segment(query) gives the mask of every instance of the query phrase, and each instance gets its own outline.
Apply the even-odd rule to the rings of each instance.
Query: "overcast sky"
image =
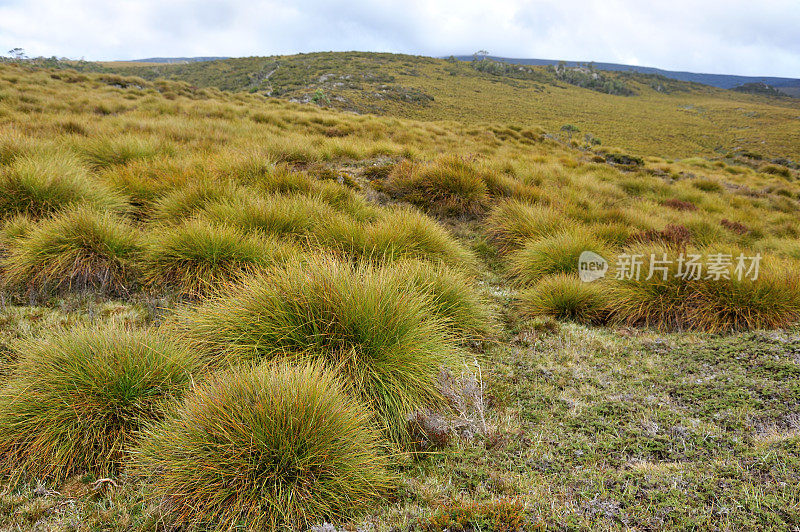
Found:
[[[800,0],[458,0],[353,0],[349,1],[303,0],[235,0],[229,1],[155,0],[0,0],[0,52],[21,46],[30,56],[61,56],[99,60],[189,56],[242,56],[337,50],[384,51],[436,56],[466,54],[483,49],[500,56],[624,63],[695,72],[800,77]]]

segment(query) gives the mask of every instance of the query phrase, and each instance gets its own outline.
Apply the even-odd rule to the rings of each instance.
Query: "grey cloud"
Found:
[[[741,0],[672,0],[668,2],[643,2],[639,0],[462,0],[458,2],[439,0],[356,0],[348,1],[300,0],[290,3],[271,0],[156,1],[116,2],[81,0],[0,0],[0,51],[19,45],[33,54],[106,59],[128,59],[149,56],[222,55],[263,55],[332,50],[369,50],[431,55],[444,55],[486,49],[496,55],[637,63],[662,68],[710,72],[800,77],[800,4],[795,0],[768,0],[757,3]]]

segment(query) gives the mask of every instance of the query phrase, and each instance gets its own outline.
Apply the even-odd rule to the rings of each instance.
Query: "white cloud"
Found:
[[[194,1],[116,0],[0,0],[0,51],[20,45],[32,55],[53,55],[92,59],[129,59],[154,56],[265,55],[328,50],[370,50],[432,55],[465,54],[484,48],[496,55],[629,63],[689,71],[800,77],[800,4],[795,0],[737,0],[646,2],[639,0],[500,0],[488,1],[358,0],[347,1],[299,0],[290,3],[273,0]]]

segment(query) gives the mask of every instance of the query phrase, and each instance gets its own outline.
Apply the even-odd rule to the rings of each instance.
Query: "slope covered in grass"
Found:
[[[596,90],[576,85],[575,77],[591,79],[594,75],[576,68],[560,75],[549,67],[508,65],[486,61],[474,63],[415,56],[353,52],[336,52],[284,56],[240,58],[176,65],[141,66],[106,63],[113,71],[149,79],[166,78],[187,82],[198,87],[213,87],[231,91],[248,91],[364,112],[411,118],[451,120],[477,125],[499,122],[513,127],[496,127],[493,132],[506,136],[537,137],[535,125],[590,147],[597,138],[604,145],[621,147],[642,155],[685,157],[697,154],[709,155],[741,149],[772,157],[796,153],[800,144],[796,124],[800,102],[792,98],[767,98],[654,76],[619,72],[597,72],[606,81]],[[621,89],[608,95],[602,85],[615,84]],[[347,134],[347,127],[330,129],[332,135]],[[576,129],[560,133],[563,126],[571,125]]]
[[[611,94],[528,73],[495,73],[460,64],[450,80],[446,61],[365,55],[367,63],[381,57],[392,76],[441,83],[434,101],[384,98],[380,116],[358,114],[176,81],[0,64],[0,184],[26,193],[0,201],[0,530],[161,530],[183,525],[204,529],[332,525],[347,530],[794,529],[800,521],[798,443],[800,204],[796,151],[782,144],[793,123],[758,98],[710,91],[704,97],[765,114],[739,133],[770,155],[705,151],[689,122],[670,123],[684,132],[682,159],[665,159],[660,131],[626,113],[591,115],[599,127],[624,137],[635,127],[649,128],[634,152],[606,150],[561,122],[574,119],[578,94],[593,106],[608,102],[680,102],[701,96],[696,88],[653,95],[642,78],[618,79],[637,88],[634,95]],[[507,100],[513,93],[522,107],[558,101],[556,135],[547,135]],[[731,261],[728,279],[706,268],[699,278],[674,277],[693,255]],[[434,116],[446,105],[475,115],[462,121],[411,120],[387,114],[392,106]],[[587,283],[578,260],[589,249],[610,263],[604,278]],[[474,93],[460,106],[446,99],[445,82],[463,91],[496,86],[478,114]],[[724,121],[704,123],[717,141],[735,134]],[[760,256],[760,272],[733,269],[740,257]],[[643,272],[638,280],[617,272],[634,255]],[[672,267],[649,270],[669,258]]]

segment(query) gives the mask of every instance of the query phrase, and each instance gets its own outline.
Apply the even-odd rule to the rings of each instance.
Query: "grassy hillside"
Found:
[[[697,73],[681,71],[670,71],[657,68],[615,63],[595,62],[595,67],[599,70],[628,72],[632,71],[647,74],[654,74],[666,77],[670,79],[693,82],[720,88],[731,89],[747,84],[766,84],[790,95],[795,90],[800,88],[800,80],[793,78],[788,78],[764,76],[745,76],[725,74],[717,74]],[[517,58],[508,58],[492,56],[487,56],[487,58],[512,64],[527,65],[559,65],[562,61],[556,60]],[[571,61],[563,61],[567,67],[585,66],[587,62]],[[469,61],[473,60],[474,56],[455,56],[459,59]]]
[[[185,82],[0,64],[0,530],[353,530],[463,531],[685,529],[795,529],[800,521],[800,283],[800,172],[776,139],[770,161],[742,152],[727,157],[665,159],[652,136],[636,152],[606,151],[569,130],[548,137],[532,120],[480,124],[473,119],[438,121],[352,113]],[[451,84],[448,77],[414,75],[411,69],[464,69],[460,91],[492,88],[492,100],[468,99],[473,109],[492,108],[522,85],[554,101],[677,101],[687,95],[646,93],[641,81],[624,79],[639,95],[618,96],[541,81],[496,77],[438,60],[372,56],[410,64],[392,74],[400,87],[410,78]],[[581,281],[578,257],[591,250],[618,268],[620,257],[640,257],[643,269],[669,258],[668,274]],[[677,277],[675,269],[689,256],[761,257],[759,276],[727,267],[728,276]],[[759,98],[705,89],[707,101],[759,108],[787,135],[794,123]],[[428,89],[436,98],[427,104],[374,100],[422,117],[451,96]]]
[[[800,103],[796,99],[756,96],[650,75],[620,72],[597,72],[599,76],[626,89],[617,93],[633,92],[633,96],[620,96],[574,86],[545,66],[509,66],[502,63],[484,62],[480,71],[469,63],[422,57],[354,52],[304,54],[292,56],[242,58],[200,63],[136,67],[123,63],[112,70],[149,79],[164,78],[185,81],[197,87],[213,87],[231,91],[250,91],[356,111],[427,120],[453,120],[470,124],[503,123],[526,127],[538,125],[555,134],[567,123],[580,128],[579,139],[588,134],[609,146],[618,146],[640,155],[655,155],[664,157],[715,156],[742,149],[768,157],[787,156],[800,150]]]

